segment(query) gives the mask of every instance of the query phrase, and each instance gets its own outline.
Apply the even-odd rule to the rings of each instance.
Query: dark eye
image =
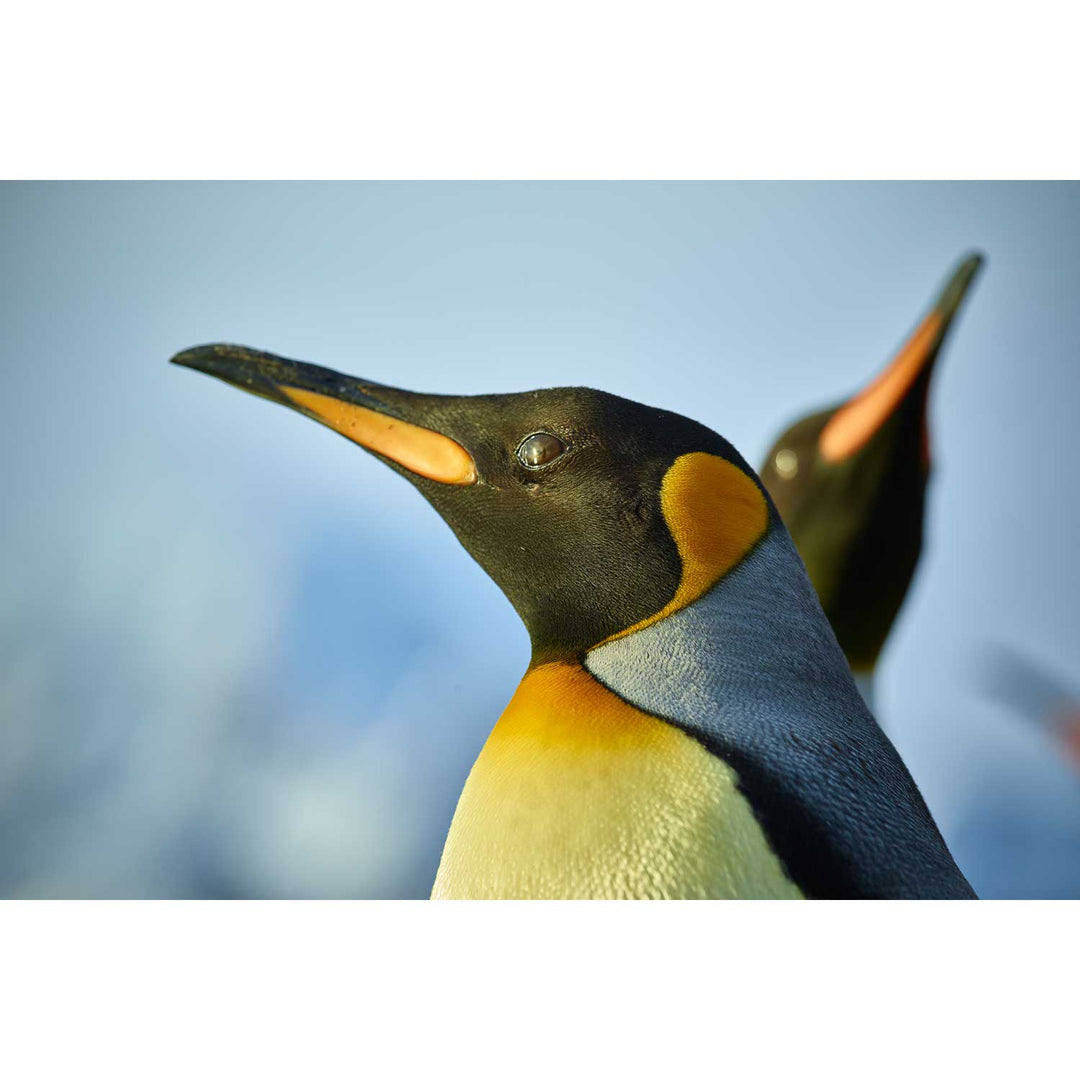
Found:
[[[790,449],[785,448],[780,450],[775,454],[774,461],[775,468],[780,477],[784,479],[793,479],[798,472],[799,463],[797,454]]]
[[[537,432],[527,437],[519,446],[517,450],[517,458],[522,465],[530,469],[537,469],[545,466],[561,456],[566,450],[566,446],[558,437],[546,432]]]

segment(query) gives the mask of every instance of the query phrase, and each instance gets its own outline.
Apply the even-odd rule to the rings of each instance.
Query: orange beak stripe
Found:
[[[827,423],[819,438],[819,449],[824,459],[834,463],[844,460],[862,448],[882,425],[911,388],[931,354],[943,323],[942,317],[935,311],[923,321],[890,364],[870,385],[840,408]]]
[[[440,433],[405,422],[368,408],[315,392],[282,385],[278,388],[292,400],[327,426],[367,449],[387,457],[417,475],[446,484],[469,485],[476,483],[478,476],[473,458],[460,444]]]

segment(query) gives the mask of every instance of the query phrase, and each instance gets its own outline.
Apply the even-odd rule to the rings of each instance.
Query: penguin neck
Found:
[[[776,540],[766,535],[721,583],[694,601],[573,658],[535,660],[472,768],[454,815],[432,894],[434,898],[643,898],[800,897],[805,891],[787,872],[744,788],[739,762],[695,720],[694,693],[707,694],[706,713],[736,720],[739,705],[765,691],[778,693],[791,713],[798,712],[800,694],[780,667],[813,667],[814,657],[792,662],[789,649],[767,643],[776,634],[802,647],[803,630],[778,624],[785,605],[818,603],[788,536],[780,526]],[[819,605],[813,610],[850,685],[850,676]],[[763,665],[771,674],[748,694],[749,677]],[[717,670],[725,673],[722,686],[709,684]],[[798,602],[777,594],[785,589],[799,594]]]
[[[788,533],[775,521],[767,534],[739,565],[695,602],[640,630],[592,649],[585,658],[585,668],[605,686],[681,726],[680,717],[705,710],[730,716],[751,713],[767,704],[769,712],[795,710],[800,703],[827,694],[834,707],[859,715],[867,712],[849,668]]]

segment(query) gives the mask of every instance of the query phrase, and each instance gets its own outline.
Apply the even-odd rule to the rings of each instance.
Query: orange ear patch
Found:
[[[766,532],[768,525],[768,511],[765,497],[752,479],[735,465],[718,456],[702,452],[695,452],[680,456],[664,476],[661,489],[661,507],[666,524],[675,542],[682,565],[682,577],[674,597],[661,611],[607,639],[615,640],[641,629],[694,602],[734,567]]]
[[[457,442],[437,432],[408,423],[368,408],[315,392],[281,385],[280,390],[292,400],[329,427],[360,445],[391,459],[417,475],[448,484],[469,485],[477,482],[477,472],[472,456]]]
[[[914,383],[930,355],[943,323],[941,315],[934,311],[923,321],[887,368],[865,389],[837,410],[825,426],[819,438],[819,450],[825,460],[836,463],[854,454],[866,444],[897,406]]]

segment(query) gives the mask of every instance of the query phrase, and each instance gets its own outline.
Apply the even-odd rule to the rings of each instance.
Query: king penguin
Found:
[[[866,708],[786,529],[755,473],[724,438],[691,419],[587,388],[469,397],[417,394],[234,345],[209,345],[182,352],[172,360],[299,411],[358,443],[413,483],[515,606],[532,639],[531,664],[472,767],[452,819],[432,892],[433,898],[973,898],[910,774]]]
[[[873,670],[912,580],[922,547],[925,501],[930,464],[927,412],[928,391],[935,363],[962,302],[983,261],[979,254],[970,254],[956,268],[929,311],[884,370],[867,387],[843,402],[797,420],[777,439],[767,455],[760,474],[803,559],[812,582],[865,697],[871,702]]]

